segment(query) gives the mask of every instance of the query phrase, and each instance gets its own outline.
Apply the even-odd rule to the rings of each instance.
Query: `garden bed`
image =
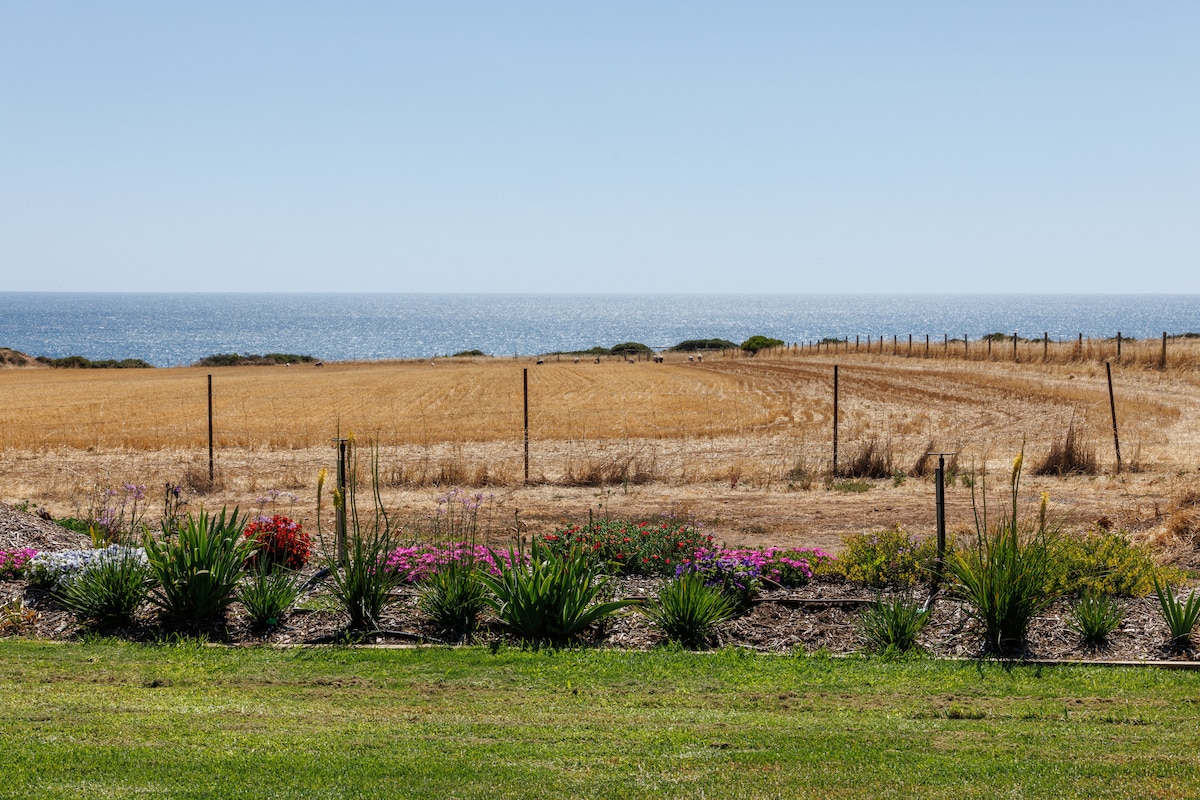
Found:
[[[104,634],[137,641],[156,641],[181,636],[202,636],[213,642],[244,646],[348,643],[440,643],[448,641],[423,618],[416,605],[416,591],[409,588],[396,594],[396,601],[383,615],[379,629],[365,634],[348,634],[346,617],[319,585],[279,624],[268,630],[255,628],[236,602],[223,621],[200,627],[165,627],[151,610],[138,615],[133,626],[97,631]],[[863,607],[877,596],[874,590],[836,581],[816,581],[801,589],[765,591],[745,613],[719,626],[714,645],[740,647],[774,653],[825,651],[832,654],[861,652],[865,647],[857,621]],[[1128,599],[1124,621],[1105,646],[1089,646],[1067,625],[1066,601],[1059,601],[1034,621],[1023,657],[1033,659],[1100,661],[1198,661],[1196,650],[1169,647],[1168,633],[1155,597]],[[982,637],[957,600],[942,597],[933,604],[930,621],[918,639],[923,651],[935,657],[957,658],[983,656]],[[38,638],[69,641],[86,638],[98,630],[78,623],[74,615],[56,606],[46,592],[21,581],[8,581],[1,585],[6,599],[20,597],[29,616],[18,633]],[[589,630],[581,645],[638,650],[666,645],[666,640],[640,612],[630,609]],[[615,580],[617,597],[653,596],[661,579],[634,577]],[[498,622],[486,618],[473,640],[478,643],[515,643]],[[917,593],[927,593],[928,586],[920,586]]]
[[[375,625],[369,631],[351,630],[349,616],[330,592],[328,573],[314,562],[303,568],[304,590],[295,606],[270,627],[255,625],[244,607],[236,601],[211,622],[182,625],[168,623],[150,603],[143,603],[130,623],[119,627],[87,625],[55,601],[49,591],[18,576],[0,582],[0,635],[19,635],[52,640],[78,640],[99,634],[139,641],[157,641],[193,636],[231,645],[312,645],[342,643],[460,643],[438,629],[418,607],[418,583],[401,583]],[[852,553],[862,556],[855,563],[865,567],[881,563],[879,547],[900,548],[910,559],[906,574],[913,575],[917,548],[905,532],[894,529],[849,540],[840,577],[832,570],[803,571],[812,578],[800,586],[785,587],[768,579],[737,616],[717,626],[707,642],[713,647],[742,647],[769,653],[819,652],[848,655],[868,648],[860,623],[864,608],[889,591],[869,587],[880,575],[850,567]],[[1169,645],[1169,633],[1158,600],[1152,595],[1121,599],[1125,616],[1103,645],[1088,644],[1070,624],[1070,600],[1059,599],[1033,618],[1023,649],[1010,655],[1029,659],[1144,662],[1157,661],[1200,662],[1194,647]],[[965,605],[946,588],[930,606],[928,620],[917,640],[918,648],[936,658],[969,658],[985,655],[984,636]],[[669,640],[637,608],[628,608],[586,629],[576,641],[579,646],[640,650],[666,645]],[[55,551],[89,546],[87,537],[0,504],[0,546]],[[596,547],[615,545],[628,551],[630,541],[655,529],[644,524],[614,531],[606,523],[593,529],[572,528],[544,538],[561,546],[569,536]],[[611,580],[606,591],[611,599],[644,599],[656,597],[669,578],[649,575],[619,575]],[[471,641],[487,644],[520,644],[499,620],[485,615]],[[413,548],[401,548],[395,557],[415,576],[433,562]],[[1108,577],[1122,571],[1109,568],[1133,551],[1107,551],[1109,561],[1096,561]],[[684,539],[688,529],[663,522],[667,543]],[[920,602],[929,597],[930,585],[917,582],[906,593]],[[703,549],[709,541],[687,542]],[[1100,544],[1121,544],[1110,538]]]

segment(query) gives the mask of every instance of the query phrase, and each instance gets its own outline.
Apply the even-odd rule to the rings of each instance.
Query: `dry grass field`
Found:
[[[57,516],[85,514],[101,489],[128,483],[145,484],[152,498],[166,482],[187,486],[191,504],[249,506],[271,488],[297,494],[293,513],[310,519],[316,510],[316,471],[336,464],[335,436],[353,433],[363,455],[376,445],[385,502],[416,520],[433,509],[435,498],[452,486],[481,487],[492,496],[487,523],[497,535],[542,528],[589,514],[688,513],[729,543],[811,545],[836,550],[844,533],[899,524],[920,532],[933,527],[933,485],[918,462],[928,450],[955,451],[958,480],[947,494],[951,527],[967,527],[972,515],[964,475],[1003,471],[1024,442],[1028,462],[1041,461],[1072,427],[1097,458],[1095,475],[1029,477],[1024,486],[1032,502],[1042,490],[1050,492],[1055,510],[1078,530],[1101,522],[1152,539],[1183,562],[1195,550],[1200,521],[1200,341],[1171,339],[1167,367],[1160,370],[1161,342],[1124,342],[1118,363],[1114,343],[1018,341],[1015,361],[1012,341],[930,343],[886,338],[866,342],[790,348],[749,358],[738,353],[712,354],[696,364],[674,354],[665,362],[481,359],[329,364],[325,366],[198,368],[143,370],[57,370],[29,367],[0,369],[0,501],[36,503]],[[828,476],[832,453],[834,364],[839,364],[839,465],[846,465],[869,444],[891,459],[885,477],[854,485]],[[1124,470],[1117,475],[1104,359],[1111,359]],[[212,375],[216,475],[208,484],[207,380]],[[528,370],[530,484],[524,482],[522,370]]]

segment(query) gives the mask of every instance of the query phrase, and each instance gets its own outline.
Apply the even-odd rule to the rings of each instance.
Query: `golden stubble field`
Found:
[[[359,449],[360,478],[369,480],[370,451],[377,449],[383,500],[414,524],[435,509],[436,498],[457,485],[492,496],[485,522],[497,536],[540,529],[589,515],[687,514],[730,544],[796,544],[837,549],[843,534],[899,524],[920,533],[934,528],[934,489],[930,477],[911,474],[920,456],[931,449],[957,452],[958,475],[989,471],[996,489],[1023,443],[1029,463],[1041,460],[1072,424],[1096,452],[1099,475],[1027,478],[1023,493],[1031,504],[1048,490],[1054,510],[1079,531],[1100,521],[1151,539],[1182,559],[1192,551],[1200,484],[1200,356],[1200,345],[1172,342],[1172,365],[1154,369],[1156,348],[1131,349],[1113,371],[1124,471],[1117,475],[1103,352],[1023,341],[1015,364],[1009,344],[955,358],[925,358],[887,340],[881,353],[794,349],[746,358],[732,352],[693,363],[674,355],[664,362],[487,359],[354,363],[307,366],[84,371],[20,368],[0,370],[0,501],[37,504],[57,516],[85,514],[103,488],[143,483],[155,505],[165,483],[185,484],[191,505],[249,507],[273,488],[297,495],[284,509],[313,522],[318,469],[336,466],[335,436],[353,434]],[[839,459],[843,465],[869,441],[889,449],[897,477],[874,480],[867,491],[851,491],[826,477],[832,456],[834,363],[839,364]],[[970,492],[960,479],[947,493],[949,526],[963,528],[971,522]],[[216,481],[208,486],[207,375],[212,375]],[[523,370],[528,370],[530,484],[524,483]]]

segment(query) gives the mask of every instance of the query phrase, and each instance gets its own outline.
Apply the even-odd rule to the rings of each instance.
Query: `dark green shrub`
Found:
[[[663,632],[669,639],[688,649],[699,649],[709,642],[716,625],[733,617],[737,606],[735,599],[717,585],[710,585],[702,574],[685,573],[663,585],[656,597],[645,602],[641,608],[653,625]]]
[[[755,335],[743,342],[739,347],[744,351],[753,355],[764,349],[783,347],[786,343],[781,340],[760,335]]]
[[[653,349],[646,345],[638,342],[625,342],[613,346],[609,351],[612,355],[653,355]]]
[[[238,598],[255,624],[262,627],[274,626],[292,607],[299,597],[301,582],[297,573],[278,567],[272,570],[264,569],[254,570],[238,592]]]
[[[686,340],[668,349],[672,352],[688,352],[711,351],[730,349],[738,349],[739,345],[731,341],[718,338],[712,338],[708,339],[700,339]]]
[[[67,579],[53,594],[55,602],[74,613],[81,619],[103,625],[121,625],[129,623],[150,589],[151,573],[143,551],[138,548],[113,548],[105,551],[90,561],[74,575]]]
[[[1019,455],[1014,462],[1010,483],[1011,491],[1011,508],[995,525],[989,524],[985,503],[981,516],[976,506],[977,535],[973,545],[950,556],[946,562],[947,571],[957,584],[956,591],[966,604],[969,615],[981,625],[988,648],[998,653],[1008,653],[1024,644],[1029,625],[1055,599],[1049,586],[1053,574],[1052,535],[1046,524],[1046,500],[1044,496],[1037,525],[1026,529],[1019,523],[1017,511],[1019,483],[1023,456]]]
[[[1068,624],[1074,630],[1087,642],[1093,644],[1103,644],[1122,622],[1125,611],[1124,607],[1109,594],[1090,588],[1084,589],[1080,597],[1072,606],[1068,615]]]
[[[508,560],[494,555],[499,574],[478,573],[478,578],[491,592],[486,601],[505,625],[522,640],[536,645],[545,642],[560,644],[572,639],[590,625],[629,605],[635,605],[636,601],[597,602],[606,588],[604,580],[598,580],[593,565],[584,552],[577,547],[563,554],[553,554],[535,542],[528,559],[516,551],[510,551]]]
[[[219,516],[212,516],[203,510],[197,515],[189,514],[181,521],[175,521],[170,531],[164,530],[164,539],[147,539],[146,552],[156,584],[150,594],[150,600],[173,619],[190,622],[212,619],[221,614],[233,600],[246,558],[253,552],[253,544],[242,540],[243,519],[239,519],[237,508],[229,516],[223,508]]]
[[[420,584],[418,604],[421,611],[441,630],[457,636],[469,638],[476,628],[479,616],[487,606],[487,588],[479,579],[479,568],[470,556],[447,561],[422,579]]]
[[[1191,633],[1200,617],[1200,593],[1190,592],[1186,600],[1175,596],[1169,584],[1159,584],[1156,580],[1155,589],[1163,614],[1171,633],[1170,643],[1176,646],[1185,646],[1190,644]]]
[[[913,596],[898,594],[886,601],[878,597],[869,605],[860,618],[860,629],[869,646],[879,652],[888,651],[906,652],[915,648],[918,635],[928,622],[929,614]]]

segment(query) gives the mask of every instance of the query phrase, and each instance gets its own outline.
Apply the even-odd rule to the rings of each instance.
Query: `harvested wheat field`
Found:
[[[1120,528],[1153,542],[1179,563],[1192,563],[1200,532],[1200,343],[1172,342],[1171,363],[1160,369],[1157,343],[1130,344],[1112,372],[1123,465],[1118,474],[1105,367],[1106,345],[1049,345],[1022,341],[1014,363],[1011,344],[945,344],[930,354],[890,341],[874,350],[791,348],[750,357],[729,351],[694,362],[674,354],[665,362],[463,359],[273,367],[77,370],[19,367],[0,370],[0,501],[41,506],[56,517],[86,515],[106,488],[144,483],[152,521],[164,485],[183,485],[191,506],[253,505],[273,488],[297,496],[280,508],[315,523],[318,469],[336,470],[336,436],[354,436],[360,481],[369,486],[371,451],[376,451],[383,501],[414,526],[436,508],[436,498],[452,487],[475,487],[492,497],[484,524],[495,537],[540,530],[593,515],[688,514],[728,544],[818,546],[835,552],[846,533],[899,525],[919,533],[934,530],[933,451],[948,452],[947,516],[950,529],[972,527],[970,483],[980,486],[989,470],[1001,490],[1012,458],[1024,445],[1027,465],[1038,466],[1057,448],[1058,467],[1083,466],[1083,474],[1028,475],[1021,492],[1033,505],[1044,490],[1069,529]],[[838,472],[868,472],[879,477],[832,476],[833,364],[838,364]],[[215,479],[209,482],[207,375],[212,376]],[[529,482],[525,480],[523,373],[528,372]]]

